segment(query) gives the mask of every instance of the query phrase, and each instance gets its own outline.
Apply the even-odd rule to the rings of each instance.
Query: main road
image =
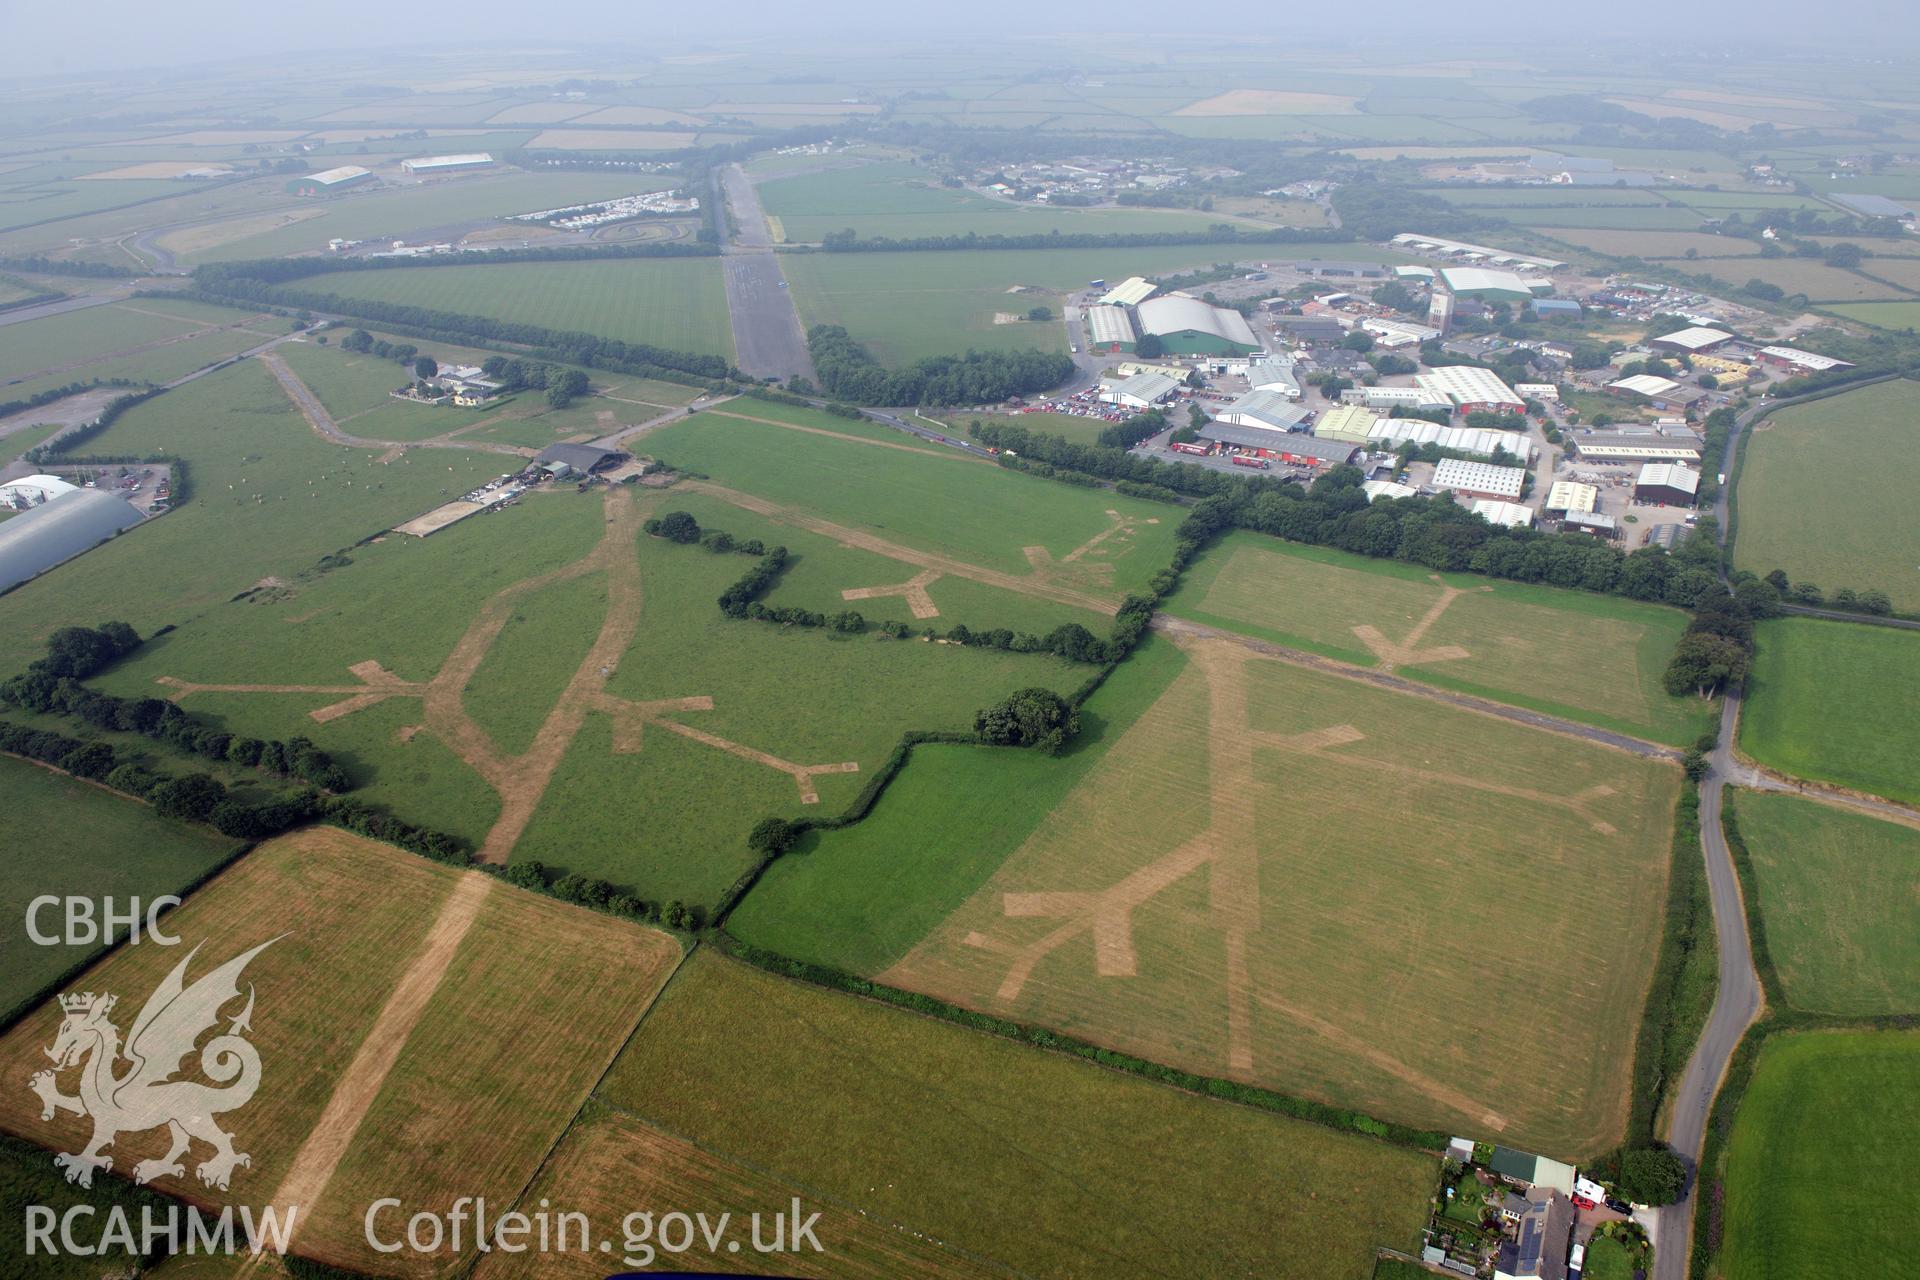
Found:
[[[815,378],[803,330],[753,183],[738,165],[728,166],[721,175],[721,184],[736,229],[730,243],[723,246],[722,268],[728,309],[735,342],[737,367],[752,377],[787,379],[796,376]]]

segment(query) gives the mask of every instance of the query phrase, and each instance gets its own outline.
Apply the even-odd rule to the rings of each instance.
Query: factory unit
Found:
[[[1303,421],[1308,411],[1293,403],[1283,393],[1255,390],[1240,396],[1215,415],[1217,420],[1232,425],[1251,426],[1280,431],[1291,431]]]
[[[1320,413],[1312,428],[1312,434],[1318,438],[1361,444],[1367,443],[1374,428],[1382,419],[1373,411],[1360,405],[1343,404]]]
[[[1390,270],[1385,264],[1336,261],[1303,261],[1292,264],[1292,269],[1297,273],[1308,276],[1327,278],[1386,279]]]
[[[1544,319],[1559,316],[1577,320],[1582,316],[1583,311],[1579,302],[1572,299],[1534,297],[1529,303],[1529,308],[1535,315]]]
[[[1134,309],[1141,333],[1157,336],[1167,352],[1185,355],[1247,355],[1262,350],[1262,344],[1240,312],[1216,306],[1184,294],[1171,294],[1145,300]]]
[[[1592,512],[1597,506],[1599,493],[1596,486],[1572,481],[1557,480],[1552,485],[1542,508],[1546,512]]]
[[[1395,500],[1419,496],[1415,487],[1390,480],[1377,479],[1363,482],[1362,489],[1370,503],[1383,499]]]
[[[1511,271],[1491,268],[1471,267],[1445,267],[1436,272],[1436,286],[1457,298],[1468,298],[1489,302],[1507,302],[1530,303],[1536,295],[1536,290],[1549,293],[1553,287],[1550,281],[1531,280]]]
[[[1691,507],[1695,504],[1700,475],[1682,463],[1645,463],[1641,468],[1633,489],[1634,502],[1649,505]]]
[[[1124,308],[1116,305],[1098,304],[1086,309],[1086,333],[1089,349],[1116,353],[1134,351],[1137,339],[1131,316]]]
[[[1365,317],[1360,320],[1359,327],[1376,338],[1376,345],[1391,350],[1441,338],[1442,334],[1438,328],[1414,323],[1375,317]]]
[[[1156,287],[1143,277],[1135,276],[1126,279],[1106,291],[1097,301],[1096,305],[1134,307],[1150,298],[1156,291]]]
[[[1605,388],[1607,393],[1618,398],[1646,403],[1657,409],[1685,411],[1705,397],[1706,392],[1698,388],[1686,386],[1670,379],[1650,374],[1637,374],[1608,383]]]
[[[1582,458],[1597,462],[1632,462],[1665,461],[1698,464],[1701,456],[1698,439],[1690,434],[1672,435],[1655,432],[1595,432],[1569,434],[1567,442],[1572,451]]]
[[[1492,371],[1475,366],[1442,366],[1415,376],[1415,386],[1433,395],[1443,397],[1462,413],[1486,412],[1523,414],[1525,402]]]
[[[1297,366],[1291,359],[1272,358],[1249,362],[1246,373],[1251,390],[1277,392],[1297,401],[1304,395],[1304,385]]]
[[[1276,459],[1288,464],[1313,467],[1340,465],[1351,462],[1359,447],[1347,442],[1322,440],[1309,435],[1256,425],[1240,425],[1216,419],[1198,428],[1200,439],[1226,447],[1252,452],[1259,457]]]
[[[1101,385],[1099,396],[1102,401],[1123,407],[1144,410],[1170,399],[1176,394],[1181,384],[1174,378],[1160,373],[1137,373],[1118,382]]]
[[[375,178],[371,171],[359,166],[347,165],[291,179],[284,187],[288,193],[305,197],[329,196],[372,182]]]
[[[1523,463],[1530,463],[1534,452],[1533,440],[1527,434],[1479,428],[1445,426],[1418,418],[1387,418],[1377,420],[1369,429],[1368,442],[1383,448],[1409,443],[1490,457],[1502,453]]]
[[[1695,326],[1652,339],[1647,343],[1650,347],[1664,351],[1692,356],[1709,352],[1733,340],[1732,334],[1717,329]]]
[[[1340,395],[1341,403],[1362,405],[1374,409],[1441,410],[1451,413],[1454,403],[1444,395],[1419,387],[1362,386],[1346,389]]]
[[[1565,262],[1512,252],[1481,245],[1410,233],[1402,233],[1393,237],[1392,243],[1398,248],[1422,251],[1469,260],[1485,260],[1500,266],[1515,265],[1545,271],[1557,270],[1566,266]]]
[[[1281,314],[1270,317],[1274,327],[1282,337],[1299,344],[1337,343],[1344,335],[1345,331],[1334,317],[1327,315],[1295,315]]]
[[[1534,519],[1534,511],[1521,504],[1507,501],[1479,499],[1472,502],[1471,507],[1472,512],[1493,524],[1511,528],[1532,526]]]
[[[1756,353],[1756,361],[1762,364],[1800,374],[1827,372],[1837,369],[1853,367],[1852,363],[1806,351],[1782,346],[1765,346]]]
[[[491,154],[482,152],[414,158],[401,161],[402,169],[411,176],[434,176],[491,167],[495,162]]]
[[[1521,497],[1527,474],[1524,468],[1503,466],[1451,458],[1441,460],[1436,466],[1432,482],[1434,489],[1454,492],[1472,498],[1515,501]]]

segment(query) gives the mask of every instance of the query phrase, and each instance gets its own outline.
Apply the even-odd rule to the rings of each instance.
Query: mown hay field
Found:
[[[599,1099],[716,1157],[804,1187],[803,1194],[861,1215],[851,1249],[870,1249],[876,1226],[938,1242],[987,1266],[1028,1274],[1164,1275],[1170,1272],[1334,1278],[1370,1276],[1375,1246],[1411,1247],[1432,1188],[1432,1156],[1179,1092],[1022,1045],[775,977],[702,949],[682,967],[598,1091]],[[837,1241],[823,1228],[820,1240],[831,1260]]]

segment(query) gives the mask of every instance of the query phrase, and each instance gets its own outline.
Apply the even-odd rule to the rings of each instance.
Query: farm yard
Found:
[[[1756,627],[1756,653],[1746,689],[1738,740],[1739,748],[1760,764],[1793,776],[1828,782],[1909,804],[1920,803],[1920,776],[1913,767],[1920,754],[1920,685],[1906,677],[1920,657],[1920,638],[1906,631],[1790,616],[1763,622]]]
[[[1738,519],[1733,555],[1737,567],[1761,574],[1783,568],[1793,582],[1813,582],[1830,593],[1839,589],[1884,591],[1899,612],[1920,611],[1920,529],[1905,517],[1910,505],[1902,476],[1883,462],[1902,453],[1916,437],[1915,418],[1920,412],[1920,387],[1897,380],[1780,411],[1756,426],[1745,442],[1735,499]]]
[[[1773,1035],[1764,1045],[1734,1120],[1726,1154],[1724,1229],[1716,1270],[1730,1280],[1771,1280],[1858,1269],[1874,1272],[1905,1253],[1902,1228],[1920,1209],[1905,1171],[1920,1133],[1920,1035],[1910,1031],[1808,1031]],[[1847,1212],[1828,1212],[1835,1187],[1847,1189]]]
[[[1645,992],[1678,776],[1663,766],[1263,658],[1230,638],[1182,640],[1187,666],[969,899],[877,978],[1001,1016],[1042,1023],[1140,1056],[1248,1081],[1428,1127],[1462,1126],[1542,1149],[1595,1153],[1618,1140],[1626,1109],[1626,1052]],[[1587,960],[1580,974],[1482,963],[1476,938],[1547,939]],[[1535,1029],[1517,1042],[1475,1015],[1488,1006]],[[1583,889],[1571,898],[1555,888],[1570,875]],[[1554,832],[1549,853],[1532,839],[1542,829]]]
[[[321,275],[302,280],[301,287],[346,298],[405,304],[434,310],[489,317],[683,351],[732,357],[733,343],[717,257],[598,262],[518,263],[450,267],[444,266]]]
[[[1714,706],[1667,695],[1660,680],[1686,616],[1671,608],[1568,590],[1458,575],[1435,575],[1415,566],[1293,544],[1245,532],[1228,536],[1188,574],[1167,608],[1177,615],[1356,664],[1396,671],[1405,677],[1677,745],[1690,742],[1711,724]]]
[[[1920,830],[1787,794],[1740,791],[1734,806],[1759,900],[1749,906],[1764,923],[1767,946],[1790,1003],[1798,1009],[1847,1016],[1904,1013],[1920,1010],[1920,931],[1914,930],[1913,875],[1920,862]]]
[[[833,1256],[832,1225],[851,1235],[855,1257],[902,1238],[941,1242],[954,1253],[924,1262],[930,1274],[1051,1273],[1097,1262],[1103,1274],[1148,1277],[1172,1269],[1285,1277],[1368,1277],[1377,1244],[1407,1248],[1415,1237],[1434,1176],[1430,1156],[1180,1092],[1000,1039],[770,976],[703,948],[684,965],[599,1089],[597,1098],[638,1125],[675,1135],[695,1150],[673,1152],[674,1163],[751,1169],[799,1188],[808,1200],[840,1208],[820,1226],[821,1244]],[[576,1172],[565,1151],[550,1184],[600,1198],[591,1167]],[[722,1195],[741,1173],[700,1176],[687,1191]],[[638,1128],[619,1158],[632,1161],[661,1139]]]

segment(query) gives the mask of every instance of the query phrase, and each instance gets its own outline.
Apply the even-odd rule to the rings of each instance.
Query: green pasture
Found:
[[[1791,775],[1833,783],[1908,803],[1920,803],[1920,684],[1912,676],[1920,661],[1920,635],[1898,629],[1808,618],[1785,617],[1760,623],[1756,629],[1757,650],[1747,683],[1739,733],[1739,746],[1761,764]]]
[[[702,948],[681,967],[597,1092],[603,1100],[737,1162],[774,1174],[856,1210],[1015,1273],[1139,1277],[1177,1273],[1359,1280],[1371,1275],[1376,1246],[1413,1247],[1435,1174],[1432,1156],[1183,1093],[998,1038],[761,973]]]
[[[1881,329],[1914,331],[1920,329],[1920,301],[1861,303],[1828,306],[1826,309],[1846,318]]]
[[[5,326],[5,343],[0,345],[0,383],[69,364],[92,361],[126,349],[189,333],[205,326],[188,320],[144,313],[116,305],[90,307]],[[93,375],[84,363],[82,367],[57,376],[73,382]],[[6,390],[5,398],[13,398],[14,392]]]

